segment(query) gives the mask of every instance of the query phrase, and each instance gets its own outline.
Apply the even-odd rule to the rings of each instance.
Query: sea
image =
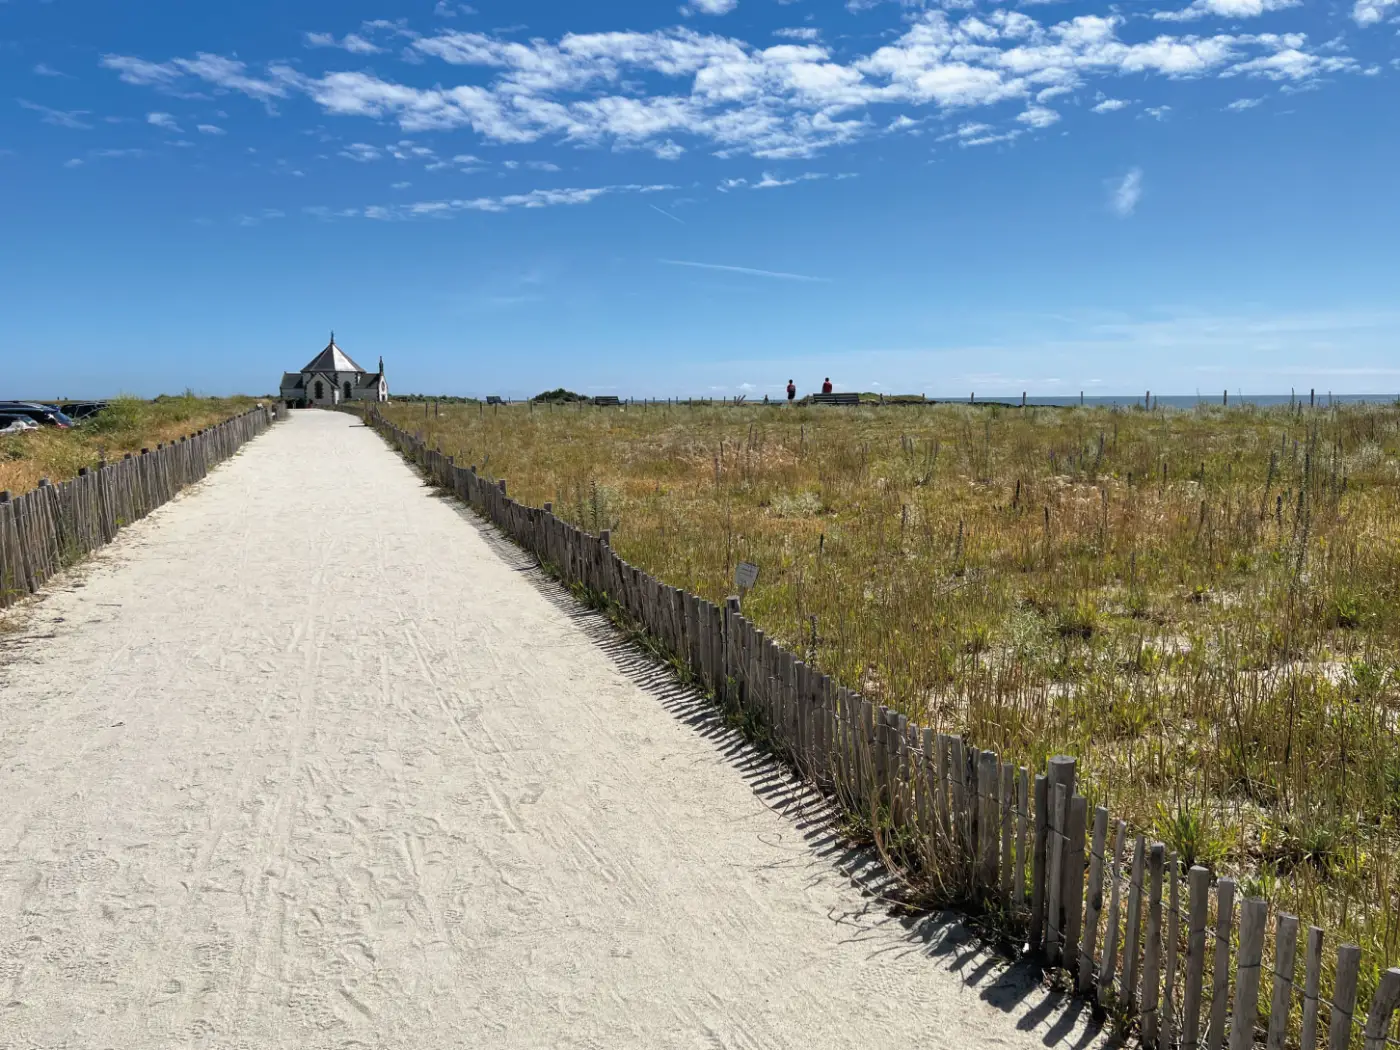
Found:
[[[1025,397],[1025,404],[1035,406],[1068,407],[1080,405],[1106,407],[1143,407],[1146,397],[1151,396],[1152,407],[1186,409],[1223,404],[1234,405],[1246,404],[1261,407],[1301,404],[1308,405],[1311,396],[1316,407],[1353,403],[1393,404],[1400,401],[1400,393],[1339,394],[1304,391],[1300,393],[1270,394],[1246,394],[1236,393],[1208,395],[1154,395],[1078,396]],[[973,395],[968,399],[977,403],[1019,406],[1023,400],[1018,396]],[[956,403],[960,399],[948,398],[929,398],[940,403]]]

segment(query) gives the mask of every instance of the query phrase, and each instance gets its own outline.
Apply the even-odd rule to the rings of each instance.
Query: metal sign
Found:
[[[736,569],[735,576],[735,585],[741,592],[745,592],[754,586],[760,573],[757,565],[746,562],[740,562]]]

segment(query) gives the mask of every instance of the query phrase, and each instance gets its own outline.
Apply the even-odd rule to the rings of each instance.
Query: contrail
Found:
[[[831,283],[829,278],[774,271],[738,266],[678,260],[663,259],[659,262],[667,265],[680,266],[736,273],[777,279],[824,283]]]
[[[653,204],[649,204],[649,207],[663,215],[683,225],[687,224],[678,217],[671,213]]]

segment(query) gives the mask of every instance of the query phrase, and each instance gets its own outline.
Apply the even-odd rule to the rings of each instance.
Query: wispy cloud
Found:
[[[165,130],[178,133],[182,130],[173,115],[163,112],[152,112],[147,114],[147,123]]]
[[[279,209],[267,208],[255,214],[247,214],[239,216],[237,220],[239,225],[247,227],[258,226],[265,222],[285,218],[287,214]]]
[[[780,38],[800,40],[806,42],[814,42],[820,39],[821,34],[820,30],[814,27],[797,27],[793,28],[781,28],[773,31],[773,35]]]
[[[369,144],[356,142],[350,144],[338,152],[340,156],[362,163],[370,162],[380,159],[382,154],[379,149]]]
[[[1263,102],[1263,98],[1246,98],[1248,97],[1235,100],[1224,107],[1228,111],[1241,111],[1256,107]]]
[[[1133,214],[1142,196],[1142,170],[1135,167],[1127,172],[1120,180],[1115,180],[1110,187],[1109,208],[1120,217],[1127,217]]]
[[[471,198],[422,201],[406,204],[368,206],[359,212],[360,217],[382,221],[405,220],[425,218],[445,218],[465,212],[500,213],[518,209],[531,209],[586,204],[608,195],[643,194],[673,190],[674,186],[661,184],[657,185],[628,184],[586,188],[548,189],[535,190],[524,193]]]
[[[36,75],[55,78],[71,78],[71,75],[55,69],[44,63],[40,62],[33,67],[32,72]]]
[[[77,130],[90,130],[93,125],[84,119],[91,111],[84,110],[63,111],[19,98],[18,103],[20,107],[40,114],[42,122],[57,126]]]
[[[770,173],[764,172],[759,182],[752,184],[752,189],[763,189],[776,188],[794,185],[801,182],[823,180],[829,177],[824,173],[809,172],[786,178],[779,177]]]
[[[197,130],[201,133],[207,135],[213,135],[220,136],[226,134],[225,130],[218,126],[210,124],[197,124]]]
[[[1102,114],[1123,109],[1130,105],[1129,101],[1113,98],[1104,98],[1091,108],[1093,112]]]
[[[250,76],[244,62],[205,52],[198,52],[194,58],[179,58],[163,63],[155,63],[134,57],[109,54],[102,57],[101,65],[118,73],[120,79],[127,83],[169,89],[184,77],[191,77],[222,90],[240,93],[263,102],[287,96],[298,75],[288,67],[277,64],[269,68],[271,76],[264,78]]]
[[[829,278],[730,265],[705,263],[694,261],[660,259],[661,263],[667,265],[734,273],[776,279],[804,282],[831,283]]]
[[[382,53],[385,49],[357,34],[352,33],[338,39],[331,33],[306,32],[303,38],[306,46],[313,48],[339,48],[355,54],[369,54]]]
[[[803,182],[823,180],[832,177],[826,173],[811,172],[785,177],[763,171],[759,180],[753,181],[743,177],[735,177],[722,180],[717,187],[722,193],[742,189],[762,190],[791,186]],[[838,179],[852,177],[844,174],[836,176]]]

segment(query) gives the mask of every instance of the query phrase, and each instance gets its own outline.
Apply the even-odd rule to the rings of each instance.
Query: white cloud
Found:
[[[1049,126],[1060,120],[1060,114],[1053,110],[1039,106],[1032,106],[1017,116],[1018,121],[1027,124],[1030,128],[1041,129]]]
[[[33,67],[32,71],[35,75],[59,78],[70,76],[43,63],[39,62]]]
[[[776,188],[794,185],[800,182],[822,180],[828,178],[827,174],[811,172],[805,173],[788,178],[783,178],[764,172],[759,182],[751,184],[751,189],[763,189]]]
[[[953,132],[940,136],[938,142],[956,138],[970,138],[977,137],[993,130],[990,124],[975,122],[966,122],[961,125]]]
[[[266,103],[295,94],[307,96],[327,114],[394,122],[407,133],[468,129],[490,144],[556,143],[649,151],[667,160],[683,149],[703,148],[721,158],[744,155],[772,161],[806,158],[843,144],[910,126],[922,107],[949,115],[1014,100],[1023,104],[1022,126],[995,135],[996,142],[1055,120],[1045,101],[1124,75],[1164,78],[1254,76],[1305,84],[1331,72],[1364,72],[1352,58],[1310,47],[1304,34],[1159,35],[1132,43],[1120,39],[1125,17],[1085,15],[1043,23],[1021,10],[955,11],[911,8],[900,34],[868,53],[839,58],[808,33],[786,34],[783,43],[760,49],[738,38],[684,27],[652,32],[598,32],[521,42],[504,34],[446,29],[410,41],[407,54],[472,69],[470,76],[423,88],[360,71],[334,70],[315,77],[277,63],[253,72],[243,62],[208,54],[156,63],[130,56],[108,55],[102,61],[125,81],[179,93],[192,80]],[[1099,91],[1094,112],[1108,112],[1128,104]],[[1277,3],[1273,0],[1210,0],[1212,4]],[[896,107],[894,118],[880,115],[880,107]],[[1160,118],[1166,106],[1147,111]]]
[[[821,34],[819,29],[812,27],[793,27],[774,30],[772,35],[782,38],[798,40],[809,42],[814,42],[820,39]]]
[[[1110,188],[1109,207],[1113,212],[1121,217],[1126,217],[1133,214],[1140,200],[1142,193],[1142,172],[1140,168],[1133,168],[1120,179],[1113,182]]]
[[[226,134],[225,130],[218,126],[210,124],[198,124],[197,129],[201,134],[220,136]]]
[[[1240,98],[1228,104],[1225,109],[1229,111],[1241,111],[1255,107],[1259,105],[1263,102],[1263,98]]]
[[[1113,98],[1104,98],[1091,108],[1094,113],[1106,113],[1116,111],[1125,108],[1132,103],[1124,100]]]
[[[1228,76],[1239,74],[1261,77],[1272,80],[1302,82],[1307,81],[1322,73],[1349,72],[1362,72],[1358,62],[1347,56],[1330,56],[1322,57],[1306,52],[1295,46],[1283,46],[1272,54],[1238,63],[1230,67],[1223,75]],[[1278,39],[1288,45],[1296,36]]]
[[[147,123],[165,130],[178,133],[181,129],[176,120],[171,114],[162,112],[152,112],[147,114]]]
[[[338,48],[358,54],[382,53],[385,49],[374,44],[360,35],[351,33],[338,40],[332,33],[307,32],[303,35],[306,46],[314,48]]]
[[[1352,11],[1352,17],[1357,24],[1363,26],[1369,26],[1381,21],[1385,17],[1387,9],[1398,4],[1400,0],[1357,0]]]
[[[1301,0],[1195,0],[1186,8],[1173,11],[1157,11],[1153,16],[1156,20],[1171,21],[1188,21],[1209,17],[1236,19],[1256,17],[1266,13],[1301,5]]]
[[[940,136],[937,141],[956,141],[960,147],[975,147],[1015,141],[1025,132],[1026,128],[1014,128],[999,132],[991,125],[983,122],[964,122],[956,130]]]
[[[664,143],[651,147],[652,151],[658,159],[667,160],[675,160],[682,156],[686,151],[684,147],[668,138]]]
[[[682,13],[688,14],[693,13],[718,16],[730,13],[737,7],[738,0],[691,0],[681,8]]]
[[[1155,107],[1148,107],[1143,110],[1144,114],[1158,121],[1163,121],[1173,108],[1169,105],[1163,105]]]
[[[976,147],[1014,141],[1022,134],[1023,129],[1013,129],[1008,131],[999,133],[991,132],[979,135],[961,138],[958,144],[962,147]]]

